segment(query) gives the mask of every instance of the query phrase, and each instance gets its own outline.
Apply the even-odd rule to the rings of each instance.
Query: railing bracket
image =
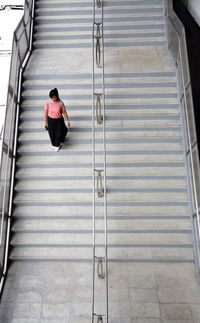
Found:
[[[96,257],[97,261],[97,275],[99,279],[104,279],[105,275],[104,276],[103,266],[103,262],[105,258],[103,257]]]
[[[101,113],[102,108],[101,99],[102,93],[94,93],[94,94],[96,97],[96,120],[98,124],[102,124],[103,120],[102,119],[102,111]]]
[[[97,172],[97,194],[98,198],[102,198],[104,195],[104,193],[102,181],[102,177],[101,173],[105,170],[99,170],[95,169],[95,172]]]

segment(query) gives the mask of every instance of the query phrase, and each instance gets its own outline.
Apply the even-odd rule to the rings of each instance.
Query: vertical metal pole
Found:
[[[94,50],[95,52],[94,43],[94,37],[95,39],[94,31],[94,27],[96,24],[95,20],[96,18],[96,13],[95,8],[101,8],[101,17],[102,33],[101,37],[102,43],[102,76],[101,80],[102,86],[102,95],[103,101],[102,105],[103,111],[103,124],[102,128],[103,142],[103,165],[104,177],[103,181],[104,185],[104,193],[102,197],[104,197],[104,206],[103,210],[104,214],[104,247],[105,257],[95,257],[95,199],[95,195],[93,190],[94,211],[93,209],[93,286],[92,317],[92,323],[94,323],[94,318],[96,317],[98,318],[97,322],[103,322],[103,316],[105,319],[105,323],[108,323],[108,273],[107,250],[107,208],[106,185],[106,148],[105,125],[105,95],[104,72],[104,54],[103,31],[103,1],[98,1],[95,7],[95,0],[93,0],[94,7],[93,5],[94,14],[93,19],[94,19],[93,24],[93,36],[92,34],[93,39],[92,44],[93,44],[92,48],[93,52],[93,84],[92,88],[93,92],[93,129],[92,127],[93,135],[93,166],[95,166],[95,137],[94,114],[94,90],[95,86],[94,69]],[[96,314],[95,311],[95,258],[98,258],[97,272],[100,270],[98,277],[102,279],[105,277],[105,293],[106,311],[105,309],[106,314]],[[102,259],[105,259],[105,273],[103,273],[103,266]],[[99,34],[100,30],[98,28],[97,33]]]
[[[102,1],[101,8],[102,28],[102,83],[103,103],[103,142],[104,162],[104,214],[105,234],[105,274],[106,294],[106,323],[108,323],[108,269],[107,248],[107,199],[106,180],[106,144],[105,123],[105,90],[104,75],[105,70],[104,51],[104,27],[103,29],[104,23],[104,17],[103,13],[104,5],[103,0]]]
[[[93,17],[92,36],[92,60],[93,64],[92,69],[92,162],[93,182],[93,270],[92,289],[92,309],[91,322],[94,323],[94,313],[95,307],[94,309],[95,289],[95,243],[96,245],[95,238],[95,122],[94,124],[95,117],[94,110],[95,112],[94,91],[94,42],[94,36],[95,16],[95,0],[93,0]]]

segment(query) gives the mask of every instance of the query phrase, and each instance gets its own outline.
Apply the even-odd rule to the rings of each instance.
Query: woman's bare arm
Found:
[[[48,110],[44,110],[44,127],[47,126]]]
[[[69,128],[71,124],[70,123],[68,115],[66,110],[62,112],[64,113],[63,114],[67,122],[68,126]]]

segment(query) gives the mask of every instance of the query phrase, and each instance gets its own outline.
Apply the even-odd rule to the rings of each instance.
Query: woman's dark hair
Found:
[[[56,96],[58,100],[60,100],[59,95],[57,88],[55,88],[49,92],[49,97],[51,98],[55,96],[55,98]]]

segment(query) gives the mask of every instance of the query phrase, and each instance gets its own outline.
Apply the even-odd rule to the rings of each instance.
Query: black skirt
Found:
[[[66,134],[67,136],[68,129],[65,124],[63,117],[57,119],[53,118],[50,118],[48,115],[48,130],[50,139],[53,146],[58,147],[59,147],[60,143],[64,142],[65,138]]]

